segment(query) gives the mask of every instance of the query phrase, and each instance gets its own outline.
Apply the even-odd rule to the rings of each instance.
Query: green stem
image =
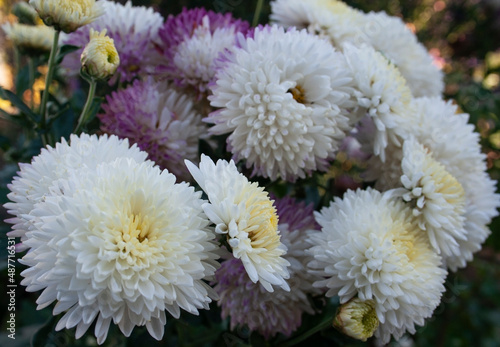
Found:
[[[90,85],[87,99],[81,114],[78,121],[77,126],[75,130],[75,134],[79,134],[81,132],[83,125],[87,122],[88,114],[91,108],[95,93],[97,82],[92,76],[89,82],[91,84]]]
[[[45,146],[49,143],[49,138],[46,132],[46,122],[47,118],[46,111],[49,92],[49,88],[52,81],[55,68],[55,59],[57,54],[60,31],[55,31],[54,35],[53,44],[50,54],[48,64],[48,71],[46,76],[45,87],[42,97],[40,108],[41,122],[40,127],[42,131],[42,140]]]
[[[263,4],[263,0],[258,0],[257,3],[252,23],[252,26],[255,27],[258,25],[259,19],[262,9]]]

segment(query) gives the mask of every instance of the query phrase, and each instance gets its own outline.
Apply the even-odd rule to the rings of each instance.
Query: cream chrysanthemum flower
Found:
[[[210,220],[216,225],[215,229],[216,233],[226,235],[228,243],[232,250],[234,257],[241,260],[251,280],[255,283],[259,281],[267,291],[273,292],[272,285],[279,286],[286,290],[290,290],[289,286],[286,281],[290,276],[287,268],[290,264],[283,256],[287,250],[280,240],[280,232],[278,228],[278,217],[273,203],[269,198],[268,193],[256,183],[249,182],[247,178],[238,171],[233,161],[220,160],[215,164],[208,156],[202,155],[199,167],[186,160],[186,165],[193,177],[208,196],[209,202],[203,205],[203,209]]]
[[[417,218],[418,224],[421,229],[427,232],[430,242],[435,251],[445,257],[453,255],[460,255],[458,240],[465,241],[467,233],[464,228],[465,218],[465,208],[466,198],[464,189],[457,179],[450,174],[443,165],[435,160],[430,152],[412,138],[405,141],[403,148],[402,171],[401,182],[404,188],[394,189],[393,194],[400,197],[412,206],[413,215]]]
[[[91,28],[89,40],[81,55],[81,59],[82,71],[84,72],[93,78],[104,80],[111,78],[116,71],[120,63],[120,59],[114,44],[114,40],[107,36],[106,35],[106,28],[101,32],[97,32]]]
[[[397,340],[407,331],[415,333],[415,324],[423,325],[425,318],[430,317],[440,301],[441,294],[445,289],[443,285],[446,273],[441,267],[441,258],[433,251],[425,234],[420,231],[410,211],[403,202],[391,200],[390,196],[369,188],[368,190],[348,191],[342,199],[337,198],[330,207],[322,209],[320,213],[316,213],[316,219],[322,228],[321,232],[310,232],[309,241],[312,246],[308,251],[315,258],[309,265],[312,272],[321,275],[326,279],[315,282],[315,286],[328,288],[327,296],[338,295],[342,304],[357,296],[362,301],[373,300],[380,325],[374,335],[387,344],[392,334]]]
[[[354,76],[355,84],[355,95],[361,108],[366,109],[366,114],[373,122],[375,126],[373,137],[373,153],[385,161],[385,150],[389,143],[400,144],[399,136],[401,132],[399,124],[413,117],[411,92],[398,69],[381,54],[368,45],[357,47],[350,44],[345,44],[343,50],[350,68]]]
[[[76,338],[80,338],[95,321],[95,335],[100,345],[106,338],[111,321],[118,325],[124,335],[129,336],[135,326],[144,326],[157,341],[163,337],[167,310],[174,318],[179,318],[181,309],[196,315],[201,308],[208,309],[210,302],[218,296],[204,280],[210,279],[218,266],[216,251],[215,234],[208,229],[208,220],[203,212],[201,195],[186,183],[176,184],[174,175],[161,170],[150,162],[138,163],[130,158],[119,158],[113,161],[99,164],[95,169],[75,171],[65,180],[56,181],[52,189],[61,190],[62,194],[49,196],[30,213],[35,228],[27,234],[25,244],[31,249],[20,261],[29,267],[22,274],[27,291],[43,290],[37,301],[39,310],[57,301],[52,314],[65,313],[56,326],[56,330],[76,327]]]
[[[47,196],[51,195],[49,188],[55,181],[66,178],[72,170],[88,169],[93,170],[99,163],[108,162],[120,157],[127,157],[139,162],[145,161],[148,153],[140,151],[136,145],[129,146],[128,140],[121,140],[116,136],[100,136],[83,134],[79,136],[71,135],[69,145],[64,139],[53,148],[49,147],[42,149],[41,154],[33,158],[31,164],[19,163],[20,169],[8,188],[12,191],[6,196],[12,201],[4,205],[8,212],[15,217],[5,221],[13,224],[12,231],[7,234],[12,237],[20,237],[24,242],[26,231],[30,229],[31,223],[25,218],[31,211],[37,203],[45,200]],[[21,245],[19,250],[25,249]]]
[[[29,2],[35,9],[46,25],[53,26],[57,30],[61,30],[66,33],[70,33],[87,24],[93,21],[104,13],[103,9],[100,3],[93,0],[30,0]]]
[[[346,132],[350,130],[347,110],[354,105],[351,85],[352,79],[342,54],[334,50],[328,42],[303,31],[292,30],[285,32],[283,28],[274,26],[256,28],[253,37],[241,38],[240,48],[235,48],[216,75],[216,83],[212,88],[213,95],[209,97],[212,106],[220,108],[209,115],[206,121],[215,124],[209,131],[214,134],[229,134],[228,147],[236,161],[245,160],[247,167],[253,167],[254,173],[274,180],[279,177],[291,181],[317,170],[327,170],[329,161],[333,159]]]
[[[275,201],[276,206],[280,221],[279,225],[281,240],[287,247],[287,252],[284,256],[290,263],[290,277],[287,281],[290,287],[290,292],[276,287],[274,293],[269,293],[259,282],[253,283],[250,279],[240,259],[231,258],[224,261],[216,273],[215,289],[221,299],[217,302],[221,309],[222,319],[230,317],[230,329],[246,326],[252,331],[257,331],[267,339],[279,333],[289,336],[301,326],[303,313],[315,314],[309,295],[321,295],[321,289],[314,288],[312,283],[322,278],[307,271],[307,263],[313,258],[304,251],[309,246],[306,240],[307,230],[317,228],[313,215],[313,205],[306,206],[303,202],[299,203],[291,198],[283,198]]]
[[[500,195],[496,194],[495,181],[491,180],[486,171],[486,156],[481,150],[479,134],[474,130],[474,125],[469,123],[469,114],[457,113],[457,106],[450,101],[446,101],[440,98],[425,98],[413,98],[412,103],[416,112],[414,119],[404,119],[400,126],[404,138],[408,139],[413,137],[431,153],[433,159],[462,186],[465,194],[465,212],[461,215],[466,218],[464,222],[460,219],[454,222],[456,226],[461,225],[466,230],[456,229],[451,233],[456,235],[455,240],[459,247],[454,243],[450,243],[444,246],[455,250],[448,255],[442,253],[443,261],[453,271],[460,267],[465,267],[467,261],[472,260],[473,253],[478,251],[490,232],[487,226],[498,213],[500,205]],[[379,158],[373,157],[369,162],[369,177],[377,180],[375,186],[379,189],[389,190],[403,186],[399,178],[402,174],[403,149],[395,146],[390,146],[390,155],[383,165]],[[445,216],[441,215],[441,222]]]
[[[21,24],[13,24],[7,23],[2,26],[2,28],[8,37],[19,50],[22,53],[32,56],[37,56],[50,51],[53,44],[54,32],[53,28],[48,27],[41,25],[42,26],[37,26]]]

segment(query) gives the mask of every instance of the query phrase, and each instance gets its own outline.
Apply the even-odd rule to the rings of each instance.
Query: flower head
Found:
[[[193,177],[208,196],[209,202],[204,204],[203,208],[207,216],[216,226],[216,233],[225,235],[234,257],[241,260],[252,282],[259,282],[269,292],[273,291],[273,284],[286,290],[290,290],[286,280],[290,276],[287,267],[291,264],[282,257],[286,252],[286,247],[280,242],[280,232],[278,228],[278,217],[274,206],[267,193],[255,183],[250,183],[247,178],[238,171],[233,161],[218,160],[216,165],[209,157],[202,155],[199,168],[190,162],[186,161],[188,169]]]
[[[228,134],[228,146],[235,160],[245,160],[247,167],[253,167],[254,173],[274,180],[279,177],[292,181],[316,170],[325,170],[334,157],[345,134],[350,128],[347,116],[351,107],[352,79],[343,56],[334,50],[329,43],[306,32],[292,29],[286,32],[278,26],[255,28],[254,35],[241,42],[241,46],[225,57],[226,61],[216,75],[216,82],[212,87],[211,105],[219,109],[211,113],[206,121],[215,124],[209,131],[214,134]]]
[[[445,167],[434,159],[431,153],[413,139],[408,139],[404,144],[403,148],[402,171],[401,182],[404,187],[394,191],[413,207],[413,215],[417,218],[419,227],[427,232],[431,245],[439,255],[443,253],[443,257],[460,254],[458,240],[465,241],[467,232],[464,228],[465,216],[465,191],[456,178],[446,171]]]
[[[37,26],[22,24],[12,24],[9,23],[2,25],[2,28],[6,34],[6,35],[22,53],[32,56],[37,56],[45,53],[50,52],[53,44],[54,32],[53,28],[48,27],[41,25],[42,26]]]
[[[33,231],[27,233],[26,246],[31,249],[20,261],[29,267],[22,274],[27,291],[43,290],[37,301],[39,310],[57,301],[52,314],[65,313],[56,326],[56,330],[76,327],[76,338],[81,337],[95,320],[97,343],[102,344],[106,338],[111,321],[118,325],[124,335],[129,336],[135,326],[146,326],[150,334],[158,341],[162,338],[166,321],[165,310],[178,319],[181,309],[196,315],[199,309],[206,308],[217,294],[203,281],[213,275],[218,266],[214,236],[207,227],[209,223],[202,211],[200,195],[186,183],[175,184],[175,176],[147,162],[140,163],[128,158],[119,158],[113,161],[99,164],[95,168],[72,172],[67,179],[56,181],[53,188],[63,191],[61,195],[52,195],[36,205],[30,216],[34,225]]]
[[[93,170],[99,163],[108,162],[120,157],[126,157],[141,163],[146,160],[147,153],[140,151],[136,145],[129,146],[128,140],[121,140],[114,136],[101,136],[82,134],[81,136],[71,135],[69,144],[63,139],[54,148],[50,147],[41,150],[41,154],[33,158],[31,164],[19,164],[21,169],[8,187],[11,191],[7,196],[12,201],[4,205],[8,212],[15,217],[5,221],[13,224],[12,231],[7,234],[13,237],[21,237],[22,242],[25,238],[25,234],[32,226],[31,222],[25,218],[33,209],[36,204],[44,200],[47,196],[51,195],[50,188],[55,181],[67,178],[72,171],[86,169]]]
[[[103,15],[93,22],[64,37],[61,41],[65,44],[83,47],[80,50],[67,54],[61,64],[67,74],[72,76],[80,70],[80,62],[79,58],[84,47],[87,43],[91,29],[101,32],[106,29],[107,34],[113,41],[120,58],[120,62],[115,75],[108,83],[113,85],[118,78],[120,82],[129,82],[139,76],[149,75],[153,73],[157,55],[155,48],[158,37],[158,31],[163,23],[163,17],[152,9],[141,6],[135,6],[129,1],[125,4],[112,1],[103,0],[99,1],[105,11]]]
[[[340,48],[341,44],[347,41],[352,42],[359,42],[359,32],[363,24],[364,14],[360,11],[349,6],[342,1],[334,0],[312,0],[308,1],[294,0],[276,0],[271,2],[271,13],[270,17],[272,21],[286,28],[293,27],[300,29],[307,29],[309,33],[328,39],[333,45]]]
[[[400,125],[404,120],[413,118],[411,92],[398,69],[381,54],[365,44],[359,48],[353,45],[346,44],[343,48],[349,67],[354,75],[355,85],[355,94],[359,106],[366,111],[366,115],[371,119],[375,126],[374,130],[373,153],[385,161],[385,150],[389,143],[399,144]]]
[[[208,85],[212,80],[216,72],[216,60],[220,53],[235,46],[237,33],[246,33],[249,26],[247,22],[232,18],[230,13],[222,14],[200,8],[186,9],[176,16],[170,15],[159,32],[160,41],[159,46],[165,58],[160,63],[158,72],[168,78],[173,79],[179,87],[193,87],[198,93],[206,94],[208,90]]]
[[[120,59],[115,47],[113,39],[106,36],[106,29],[99,33],[90,28],[90,40],[83,51],[81,57],[82,71],[93,78],[104,80],[109,79],[116,71],[120,63]]]
[[[18,19],[20,24],[35,25],[39,22],[41,23],[40,17],[34,8],[26,2],[22,1],[17,1],[19,2],[14,3],[12,7],[12,12]]]
[[[378,320],[375,308],[375,304],[373,300],[369,300],[363,301],[357,298],[354,298],[349,301],[338,308],[336,316],[333,323],[334,327],[343,333],[351,337],[364,341],[373,336],[374,333],[379,325],[379,320]]]
[[[308,251],[315,258],[309,265],[312,272],[323,276],[326,279],[315,282],[315,286],[328,288],[327,296],[339,295],[341,305],[356,296],[362,301],[373,300],[380,325],[374,334],[387,344],[392,334],[397,340],[406,331],[415,333],[415,324],[422,325],[425,318],[429,317],[440,302],[446,271],[440,267],[442,259],[432,250],[426,235],[420,231],[410,211],[402,201],[390,201],[390,195],[381,193],[372,189],[347,192],[342,199],[337,199],[327,208],[323,208],[320,213],[316,213],[316,219],[322,228],[321,232],[310,233],[309,241],[312,246]]]
[[[312,286],[313,282],[321,278],[306,271],[306,264],[312,258],[303,251],[309,246],[305,241],[306,237],[306,230],[316,228],[312,205],[306,206],[303,202],[299,203],[290,197],[276,200],[276,206],[280,221],[278,226],[281,231],[281,240],[288,248],[284,258],[290,262],[290,277],[287,281],[291,287],[289,292],[277,287],[274,292],[269,293],[259,282],[255,283],[251,281],[240,259],[231,258],[223,262],[220,269],[216,273],[215,289],[220,297],[219,306],[221,306],[223,319],[229,317],[231,330],[238,326],[247,326],[252,331],[257,331],[266,338],[270,338],[276,334],[281,333],[288,336],[301,325],[303,312],[313,314],[314,310],[308,298],[308,294],[320,294],[320,290]]]
[[[87,24],[93,21],[104,13],[101,3],[94,0],[30,0],[29,2],[35,9],[46,25],[53,26],[57,30],[61,30],[66,33],[70,33]]]
[[[369,173],[371,178],[376,180],[376,187],[383,190],[421,185],[423,181],[417,182],[421,174],[427,172],[425,192],[418,189],[405,197],[412,203],[422,204],[425,200],[429,205],[416,205],[421,225],[431,229],[431,225],[439,226],[430,237],[433,246],[441,249],[444,263],[452,270],[465,266],[467,261],[472,260],[473,253],[478,251],[490,232],[487,226],[498,213],[497,209],[500,205],[500,196],[496,194],[495,181],[490,178],[486,171],[486,158],[480,147],[480,136],[469,122],[469,114],[457,113],[457,106],[440,98],[423,97],[412,100],[415,113],[412,119],[401,119],[400,126],[401,138],[408,140],[413,138],[424,147],[427,154],[415,156],[413,153],[421,152],[408,144],[405,152],[402,147],[390,146],[385,150],[390,154],[383,165],[376,156],[369,160]],[[405,174],[404,183],[399,179]],[[445,191],[449,192],[454,191],[450,196]],[[436,211],[444,209],[446,213]],[[428,218],[425,224],[422,218]],[[459,198],[455,200],[455,192]],[[432,201],[439,204],[433,206]],[[419,211],[426,211],[423,215]],[[460,187],[464,190],[462,195]],[[464,197],[465,203],[461,205]]]
[[[364,16],[364,28],[370,28],[373,30],[363,30],[362,32],[365,37],[365,42],[381,53],[396,66],[406,81],[414,97],[440,97],[444,90],[444,74],[433,61],[432,57],[424,45],[418,41],[417,37],[399,17],[390,16],[385,12],[370,12]]]
[[[127,138],[149,154],[149,158],[161,167],[167,169],[181,180],[188,180],[190,176],[183,162],[184,158],[197,163],[198,157],[198,144],[200,139],[208,139],[207,126],[202,121],[202,116],[196,111],[194,98],[187,94],[180,92],[167,83],[158,83],[149,78],[144,81],[137,80],[130,86],[107,96],[106,101],[102,106],[104,112],[98,115],[101,122],[101,129],[106,132],[114,134],[122,138]]]
[[[357,46],[368,45],[382,54],[396,66],[406,81],[413,96],[417,97],[426,96],[440,96],[444,89],[443,72],[433,63],[433,59],[423,44],[419,42],[416,36],[399,17],[391,16],[384,12],[376,12],[364,13],[336,0],[314,0],[310,1],[290,0],[276,0],[271,3],[271,19],[275,22],[286,27],[306,28],[310,33],[328,38],[335,47],[340,48],[347,43]]]

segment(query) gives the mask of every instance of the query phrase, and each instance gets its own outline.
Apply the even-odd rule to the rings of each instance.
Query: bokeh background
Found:
[[[409,0],[405,1],[351,0],[345,2],[354,7],[366,11],[385,11],[391,15],[401,17],[429,50],[446,75],[445,99],[453,99],[462,111],[470,114],[470,121],[480,134],[484,152],[487,156],[490,175],[498,181],[500,174],[500,0]],[[455,273],[450,274],[446,283],[447,290],[433,317],[409,340],[400,341],[400,345],[429,346],[478,346],[491,347],[500,346],[500,218],[495,218],[490,227],[492,233],[481,250],[467,267]],[[51,317],[50,309],[36,311],[36,299],[39,293],[26,293],[20,285],[16,293],[16,340],[8,339],[6,327],[7,315],[7,239],[5,235],[10,226],[1,222],[8,217],[4,209],[0,206],[0,294],[0,346],[30,346],[30,341],[37,345],[60,346],[80,346],[92,344],[92,341],[73,341],[74,332],[54,333],[50,323]],[[22,145],[17,125],[6,122],[0,115],[0,205],[7,201],[7,186],[17,169],[17,162],[27,160],[37,154],[38,148],[29,149]],[[232,12],[234,16],[252,22],[258,0],[214,0],[210,1],[192,0],[133,0],[133,5],[152,6],[166,18],[170,14],[177,14],[184,8],[203,7],[219,12]],[[22,58],[17,56],[0,29],[0,86],[12,90],[21,83],[22,74],[16,80],[16,73],[23,64]],[[176,328],[166,332],[178,337],[167,341],[187,346],[200,346],[191,330]],[[0,0],[0,24],[15,20],[10,10],[14,0]],[[137,346],[141,339],[106,340],[108,346],[124,345]],[[309,340],[321,345],[332,345],[332,339],[320,332]],[[264,1],[258,23],[268,23],[270,8],[269,1]],[[35,91],[43,86],[43,67],[38,67],[39,82],[35,83]],[[0,108],[7,110],[11,107],[9,102],[0,99]],[[21,282],[22,265],[17,264],[17,283]],[[238,345],[237,341],[220,340],[222,345]],[[22,96],[27,100],[31,100],[31,93],[27,90]],[[355,344],[350,341],[339,341],[340,344]],[[37,102],[37,92],[32,101]],[[203,319],[218,319],[208,316]]]

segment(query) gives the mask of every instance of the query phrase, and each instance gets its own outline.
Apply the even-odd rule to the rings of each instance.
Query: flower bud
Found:
[[[30,56],[38,56],[45,53],[50,52],[53,44],[54,33],[54,29],[44,26],[35,26],[23,24],[13,24],[7,23],[2,26],[2,28],[8,37],[22,54],[26,54]]]
[[[30,0],[30,5],[32,5],[38,13],[40,17],[47,26],[52,26],[57,30],[61,30],[67,33],[73,32],[82,26],[92,22],[104,13],[101,2],[96,3],[95,0]]]
[[[377,330],[379,323],[376,313],[374,300],[369,300],[363,301],[357,298],[354,298],[339,307],[333,323],[333,326],[341,332],[353,338],[364,341],[373,336],[374,332]]]
[[[39,20],[41,25],[40,19],[35,9],[27,3],[22,1],[19,1],[14,4],[11,11],[17,18],[18,16],[19,23],[23,24],[32,25],[36,25]]]
[[[90,31],[90,40],[83,51],[81,56],[82,72],[93,78],[104,80],[109,79],[116,71],[120,63],[120,59],[117,51],[114,45],[114,40],[106,36],[106,28],[100,33],[91,28]]]

